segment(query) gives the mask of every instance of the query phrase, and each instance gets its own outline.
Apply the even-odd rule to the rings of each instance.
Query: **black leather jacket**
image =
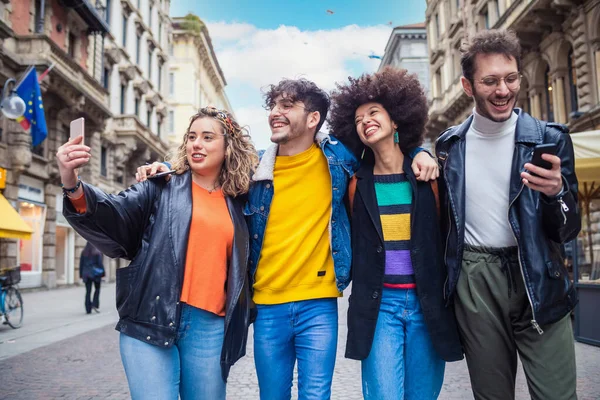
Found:
[[[132,260],[129,266],[117,270],[117,286],[116,301],[120,320],[115,328],[124,334],[154,345],[167,348],[173,345],[177,335],[180,318],[181,306],[179,301],[182,287],[192,212],[192,175],[188,172],[181,175],[174,175],[168,185],[162,180],[149,180],[133,186],[117,195],[108,195],[91,185],[83,184],[87,209],[84,214],[78,214],[68,199],[64,201],[63,212],[68,221],[78,233],[108,256]],[[222,374],[225,381],[231,366],[245,354],[250,314],[250,296],[247,263],[249,250],[249,236],[243,213],[243,199],[225,197],[234,227],[233,249],[228,269],[224,344],[221,353]]]
[[[575,239],[580,230],[581,224],[577,201],[578,185],[574,167],[574,151],[567,128],[559,124],[547,123],[536,119],[519,109],[515,109],[519,116],[516,129],[509,198],[510,202],[508,219],[519,249],[519,261],[533,315],[532,325],[542,334],[541,326],[557,321],[571,311],[577,303],[577,296],[561,258],[559,244]],[[440,194],[446,238],[445,260],[448,271],[448,280],[445,286],[445,296],[449,302],[458,282],[463,252],[465,221],[465,138],[472,121],[472,116],[460,125],[450,128],[439,137],[436,143],[436,153],[440,161],[443,177],[440,181]],[[561,159],[564,193],[556,199],[550,199],[538,192],[524,186],[520,177],[524,164],[531,161],[534,146],[543,143],[556,143],[558,148],[557,154]]]

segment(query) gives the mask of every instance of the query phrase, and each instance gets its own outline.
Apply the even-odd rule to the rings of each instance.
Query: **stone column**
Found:
[[[600,100],[600,48],[597,48],[595,52],[595,71],[596,75],[597,91],[597,98],[599,102]]]
[[[46,184],[44,188],[45,196],[44,201],[46,205],[46,218],[44,226],[43,241],[42,279],[43,286],[50,288],[55,288],[57,284],[56,281],[56,195],[58,191],[58,187],[52,184]]]
[[[568,122],[568,119],[566,111],[566,102],[564,84],[564,77],[558,77],[554,82],[555,104],[554,103],[555,115],[555,121],[563,124]]]

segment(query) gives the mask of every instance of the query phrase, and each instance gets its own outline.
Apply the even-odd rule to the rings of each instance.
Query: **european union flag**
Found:
[[[22,80],[16,89],[16,93],[23,99],[26,105],[26,110],[23,118],[29,122],[31,135],[32,135],[32,144],[34,147],[38,145],[46,139],[48,133],[42,99],[41,95],[41,91],[38,80],[37,73],[35,68],[31,68],[27,74]]]

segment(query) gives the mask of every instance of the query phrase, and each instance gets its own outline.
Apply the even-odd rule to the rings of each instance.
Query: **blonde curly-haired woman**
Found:
[[[116,328],[120,333],[120,351],[132,398],[141,399],[225,399],[225,383],[231,366],[244,355],[250,318],[250,293],[247,270],[248,248],[248,232],[243,213],[243,198],[249,188],[251,174],[258,160],[255,149],[245,132],[229,113],[207,106],[192,117],[182,143],[169,162],[175,171],[167,185],[164,179],[145,179],[117,195],[108,195],[77,177],[76,170],[90,160],[89,147],[82,145],[81,137],[72,139],[58,149],[57,158],[65,196],[64,213],[70,224],[85,238],[108,256],[131,259],[130,265],[117,271],[117,307],[120,319]]]

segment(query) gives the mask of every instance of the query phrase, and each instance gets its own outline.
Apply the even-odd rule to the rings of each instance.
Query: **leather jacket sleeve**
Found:
[[[63,203],[63,214],[71,226],[83,237],[90,242],[103,253],[112,258],[118,258],[133,259],[139,249],[144,231],[148,223],[159,188],[157,183],[153,181],[145,181],[130,187],[117,195],[107,194],[97,188],[87,183],[83,184],[87,210],[84,214],[78,214],[69,200],[65,199]]]
[[[555,142],[557,145],[557,155],[561,160],[561,170],[563,182],[563,188],[564,192],[556,198],[549,198],[544,195],[540,195],[540,206],[542,209],[542,218],[544,230],[550,239],[557,243],[563,243],[572,240],[576,238],[581,228],[581,219],[578,207],[578,181],[575,173],[574,158],[574,152],[571,139],[565,128],[552,124],[548,124],[546,131],[546,142]]]

